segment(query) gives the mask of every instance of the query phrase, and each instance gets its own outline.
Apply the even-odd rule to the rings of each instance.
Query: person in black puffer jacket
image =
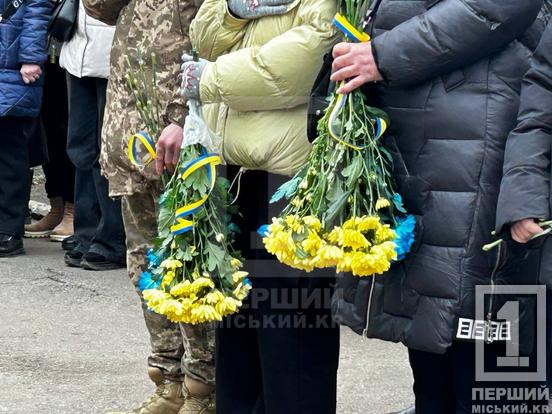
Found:
[[[334,314],[337,320],[370,337],[403,343],[408,347],[415,381],[416,409],[417,414],[472,413],[472,388],[486,386],[475,383],[475,340],[483,338],[475,327],[484,322],[475,315],[475,289],[479,285],[535,283],[517,278],[523,273],[529,280],[534,273],[518,271],[528,252],[509,243],[507,249],[490,255],[482,251],[483,245],[492,241],[506,139],[515,124],[522,78],[529,67],[532,50],[520,41],[532,26],[543,4],[542,0],[381,0],[369,27],[374,37],[372,42],[360,44],[343,43],[335,46],[332,81],[348,80],[341,93],[378,81],[368,89],[374,105],[387,111],[392,123],[385,141],[393,154],[396,180],[408,211],[417,217],[417,241],[410,256],[382,277],[362,279],[345,276],[334,302]],[[501,352],[500,346],[487,346],[486,356],[496,358]],[[491,305],[491,319],[496,319],[497,304]],[[520,312],[528,314],[532,306],[529,301]]]
[[[531,69],[524,78],[517,126],[507,139],[504,173],[499,199],[497,215],[497,233],[507,231],[516,242],[527,243],[534,236],[544,231],[534,222],[537,220],[550,220],[552,216],[552,194],[551,189],[552,163],[552,41],[552,22],[547,27],[535,55]],[[547,334],[548,344],[547,379],[548,387],[552,389],[552,348],[552,238],[548,237],[542,242],[530,242],[540,248],[541,257],[539,271],[539,283],[547,286]]]

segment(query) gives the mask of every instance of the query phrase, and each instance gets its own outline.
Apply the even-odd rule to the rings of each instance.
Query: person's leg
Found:
[[[147,252],[151,247],[153,239],[157,236],[157,230],[156,199],[159,193],[153,190],[149,193],[141,193],[123,197],[122,202],[122,208],[127,240],[127,267],[129,275],[134,285],[137,286],[141,274],[147,267]],[[182,381],[181,361],[184,355],[184,350],[181,332],[178,325],[170,322],[163,316],[150,311],[144,303],[143,305],[144,315],[147,327],[151,337],[152,352],[148,360],[149,366],[159,368],[163,373],[163,377],[176,381]],[[141,292],[137,290],[141,297]]]
[[[26,228],[26,235],[41,234],[45,236],[49,234],[51,241],[63,241],[74,234],[74,201],[75,179],[75,168],[68,156],[67,149],[68,105],[66,72],[56,63],[47,62],[45,66],[45,78],[44,93],[41,111],[41,117],[47,141],[49,157],[49,162],[43,165],[44,172],[46,179],[45,188],[52,207],[50,214],[38,222]]]
[[[185,351],[182,361],[182,371],[185,376],[183,389],[186,401],[179,414],[195,414],[199,412],[206,414],[215,414],[215,328],[214,324],[203,324],[197,325],[183,324],[179,324],[182,334]]]
[[[266,224],[277,211],[270,211],[268,201],[273,191],[286,179],[262,172],[248,171],[242,177],[240,196],[237,203],[243,216],[234,219],[242,231],[235,246],[246,256],[245,269],[250,272],[253,288],[247,303],[252,308],[248,311],[252,318],[247,329],[232,328],[219,330],[219,339],[224,333],[228,337],[224,343],[235,342],[234,353],[240,363],[250,357],[246,375],[240,376],[239,381],[234,380],[235,392],[239,394],[239,387],[246,388],[246,379],[262,385],[261,395],[244,396],[253,408],[245,406],[244,411],[229,411],[233,413],[275,414],[280,413],[302,413],[333,414],[336,409],[336,381],[339,351],[339,328],[331,322],[330,305],[332,277],[317,278],[288,268],[276,262],[275,258],[266,252],[256,231],[262,224]],[[217,388],[222,389],[226,386],[219,382],[219,364],[229,365],[219,357],[221,350],[217,349]],[[260,365],[261,372],[259,380],[257,364]],[[252,350],[258,346],[258,356]],[[292,299],[290,304],[285,302],[285,298]],[[257,340],[250,339],[253,333]],[[228,369],[239,369],[238,365]],[[309,297],[316,299],[309,303]],[[300,299],[303,293],[305,300]]]
[[[414,379],[415,409],[416,414],[439,414],[443,413],[451,414],[455,414],[455,399],[452,374],[451,359],[449,353],[441,355],[409,349],[409,357]]]
[[[331,307],[332,277],[306,275],[292,270],[288,273],[269,277],[258,275],[252,279],[259,296],[253,296],[257,318],[262,324],[257,330],[262,371],[264,408],[266,414],[290,413],[313,414],[334,414],[336,410],[336,394],[339,351],[339,328],[331,319]],[[281,266],[283,273],[287,270]]]
[[[538,387],[536,383],[531,384],[525,381],[476,381],[476,344],[472,342],[454,342],[449,351],[452,362],[452,367],[454,382],[454,393],[456,401],[456,410],[451,412],[458,414],[470,414],[474,412],[497,412],[497,408],[501,412],[509,412],[520,409],[524,406],[529,407],[530,413],[533,404],[539,405],[539,401],[510,400],[507,395],[501,396],[496,394],[497,390],[506,390],[511,389],[515,391],[523,390],[528,387]],[[484,362],[486,369],[495,372],[502,370],[511,371],[512,367],[497,368],[497,358],[506,354],[506,348],[504,343],[495,343],[484,346]],[[487,389],[492,392],[490,400],[485,399]],[[509,379],[507,374],[505,374],[505,380]],[[473,390],[480,390],[479,392]]]
[[[75,168],[67,154],[68,101],[67,92],[67,81],[65,71],[58,64],[46,63],[45,68],[45,80],[43,101],[41,109],[41,116],[47,138],[49,161],[43,167],[46,179],[45,189],[49,198],[61,197],[65,203],[74,203],[74,182]]]
[[[150,311],[142,300],[142,306],[146,327],[150,335],[151,351],[148,361],[148,374],[158,387],[156,394],[144,402],[141,406],[148,408],[143,411],[152,414],[177,414],[184,403],[182,392],[183,375],[181,371],[181,363],[184,353],[181,333],[178,325],[170,322],[165,317]],[[141,274],[147,267],[146,253],[151,247],[152,240],[157,236],[157,226],[156,199],[159,194],[158,189],[152,189],[151,192],[135,194],[123,197],[122,202],[122,209],[127,241],[127,271],[140,297],[141,293],[137,287]]]
[[[28,145],[25,130],[26,124],[32,120],[28,118],[0,117],[0,125],[2,148],[0,152],[0,234],[20,239],[23,233],[28,201],[28,188],[30,184]],[[8,250],[0,254],[22,253],[22,245],[13,251]]]
[[[75,265],[80,265],[80,259],[88,250],[96,233],[97,227],[101,216],[94,183],[93,167],[97,160],[97,129],[98,121],[96,111],[96,94],[95,83],[89,78],[77,78],[67,73],[68,82],[69,114],[67,150],[68,155],[75,167],[75,208],[74,217],[75,237],[78,247],[66,254],[66,259],[70,256],[75,256]]]
[[[238,314],[227,317],[216,329],[216,409],[218,414],[250,414],[255,413],[264,414],[264,411],[255,411],[256,406],[261,403],[263,386],[258,349],[256,328],[251,324],[253,316],[249,308],[251,300],[245,299],[243,308]]]
[[[106,96],[107,80],[96,78],[94,81],[96,93],[96,107],[98,116],[97,119],[95,143],[96,147],[96,159],[92,167],[92,172],[94,183],[96,197],[100,211],[100,217],[93,240],[88,252],[101,256],[104,264],[113,264],[113,266],[120,266],[124,263],[125,257],[124,230],[121,209],[121,204],[120,200],[109,197],[109,185],[107,179],[101,175],[101,169],[98,160],[100,152],[101,140],[101,134]],[[93,268],[100,264],[91,262],[90,257],[85,257],[83,265],[85,268],[88,264]]]
[[[244,301],[243,306],[237,314],[226,317],[216,330],[216,403],[217,413],[224,414],[250,414],[255,413],[264,414],[262,397],[263,382],[258,348],[257,329],[258,321],[254,320],[254,314],[251,308],[251,299],[252,293]],[[242,178],[244,187],[236,204],[240,206],[241,216],[235,216],[234,220],[242,231],[237,236],[234,245],[237,250],[241,251],[245,262],[245,270],[250,270],[255,260],[257,252],[251,244],[250,234],[257,224],[263,221],[262,215],[267,213],[258,208],[267,195],[266,182],[266,173],[249,171]],[[238,168],[231,166],[226,167],[228,178],[232,181],[238,172]],[[253,192],[248,191],[254,188]]]

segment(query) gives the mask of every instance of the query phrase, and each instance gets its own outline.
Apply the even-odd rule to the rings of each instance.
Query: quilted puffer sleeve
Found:
[[[85,8],[88,15],[108,25],[114,26],[117,22],[119,15],[122,10],[131,0],[82,0]]]
[[[19,40],[19,49],[18,62],[21,64],[41,64],[45,62],[47,58],[46,44],[47,40],[47,28],[52,9],[50,0],[26,0],[23,18],[23,25]]]
[[[229,50],[241,40],[246,32],[242,30],[247,24],[249,20],[238,19],[229,13],[226,0],[206,0],[202,5],[190,27],[190,38],[200,57],[211,61],[215,60],[222,54]]]
[[[549,24],[542,38],[534,57],[534,63],[524,80],[521,98],[521,104],[517,126],[508,138],[505,156],[504,174],[499,199],[497,217],[497,228],[499,232],[507,225],[523,219],[531,218],[540,219],[550,219],[550,185],[552,141],[552,26]]]
[[[295,27],[280,35],[273,38],[260,47],[248,47],[219,56],[215,62],[207,64],[202,75],[200,87],[200,97],[203,103],[215,103],[222,102],[234,110],[241,111],[273,110],[290,108],[306,103],[316,76],[322,65],[324,54],[329,51],[337,33],[331,23],[336,11],[336,2],[329,0],[303,0],[299,6],[297,18],[300,23]],[[262,30],[262,19],[258,24],[258,30]],[[267,24],[276,20],[266,19]]]
[[[408,20],[374,39],[373,44],[380,72],[390,84],[400,86],[414,85],[476,62],[484,57],[500,51],[511,42],[521,36],[533,23],[542,5],[542,0],[443,0],[422,14]]]

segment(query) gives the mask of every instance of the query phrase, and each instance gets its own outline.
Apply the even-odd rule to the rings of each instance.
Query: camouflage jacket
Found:
[[[103,174],[109,179],[111,196],[115,197],[143,192],[151,181],[159,179],[154,172],[153,163],[141,171],[130,163],[127,154],[127,145],[130,136],[144,127],[136,108],[135,101],[125,85],[125,76],[128,70],[127,57],[130,61],[130,66],[137,69],[139,54],[144,60],[147,68],[152,68],[151,55],[154,51],[157,57],[157,88],[165,123],[173,122],[182,124],[187,109],[180,95],[180,83],[179,78],[182,52],[191,49],[188,37],[188,28],[198,8],[193,0],[82,0],[90,16],[110,25],[117,25],[111,55],[111,70],[102,135],[102,149],[100,158]]]

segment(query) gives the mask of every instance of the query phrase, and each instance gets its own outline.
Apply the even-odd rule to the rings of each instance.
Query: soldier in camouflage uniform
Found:
[[[180,95],[179,78],[182,53],[190,49],[187,31],[198,8],[192,0],[84,0],[84,4],[90,16],[117,27],[111,57],[111,75],[108,88],[101,157],[102,170],[109,180],[111,197],[122,197],[123,215],[127,239],[127,260],[129,274],[135,286],[146,263],[146,253],[157,233],[156,222],[156,200],[161,191],[159,175],[164,168],[172,171],[177,163],[182,139],[182,125],[187,110]],[[210,325],[191,326],[174,324],[143,306],[146,324],[151,338],[152,352],[148,360],[150,378],[157,384],[156,393],[131,413],[139,414],[203,414],[214,413],[214,330]],[[162,104],[164,129],[158,141],[156,163],[148,166],[142,171],[132,165],[127,156],[128,138],[143,127],[135,102],[127,89],[124,78],[128,69],[127,58],[131,67],[138,67],[138,55],[142,56],[147,68],[152,68],[151,56],[154,51],[157,57],[157,93]]]

